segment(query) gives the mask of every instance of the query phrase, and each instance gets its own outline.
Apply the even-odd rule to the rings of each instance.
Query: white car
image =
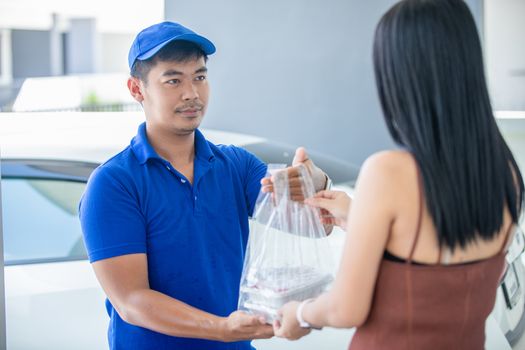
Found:
[[[89,175],[95,167],[127,146],[143,119],[142,113],[40,113],[0,114],[0,139],[5,275],[7,345],[10,350],[21,349],[107,349],[107,330],[109,318],[104,307],[105,296],[98,283],[87,259],[77,215],[77,206]],[[487,323],[487,349],[511,349],[505,335],[513,332],[514,339],[522,335],[516,325],[523,323],[524,289],[523,266],[520,257],[523,245],[514,250],[512,264],[504,284],[498,291],[498,300],[494,311]],[[215,143],[234,144],[246,148],[267,163],[291,163],[294,152],[292,147],[269,142],[259,137],[203,129],[205,136]],[[282,339],[258,340],[252,343],[259,349],[296,349],[347,348],[354,330],[324,329],[293,343]],[[351,193],[359,168],[329,157],[311,154],[316,163],[329,174],[337,187]],[[337,229],[329,238],[336,255],[340,255],[344,233]]]

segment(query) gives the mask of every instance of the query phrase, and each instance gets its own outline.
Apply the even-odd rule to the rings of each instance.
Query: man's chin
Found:
[[[200,123],[198,123],[194,125],[189,126],[191,125],[180,127],[182,126],[175,126],[174,130],[177,135],[182,135],[180,136],[192,134],[200,125]]]
[[[190,134],[194,133],[194,131],[198,128],[189,128],[179,129],[179,128],[175,130],[175,133],[180,136],[190,135]]]
[[[174,132],[178,135],[188,135],[194,133],[195,130],[200,126],[202,119],[197,117],[193,119],[188,119],[180,121],[173,124],[173,128]]]

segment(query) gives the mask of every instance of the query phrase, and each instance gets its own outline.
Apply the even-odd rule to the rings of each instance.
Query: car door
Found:
[[[27,160],[2,160],[2,199],[4,243],[7,343],[8,349],[100,349],[107,348],[106,330],[109,319],[104,308],[104,294],[100,288],[87,259],[77,214],[77,206],[89,175],[97,164],[63,161]]]

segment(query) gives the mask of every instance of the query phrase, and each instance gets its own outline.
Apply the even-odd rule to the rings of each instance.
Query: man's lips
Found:
[[[194,117],[198,115],[198,113],[203,109],[199,108],[187,108],[189,109],[176,110],[176,112],[182,114],[183,116],[190,117]]]
[[[196,116],[203,108],[203,106],[197,105],[193,105],[191,106],[187,106],[175,109],[175,112],[178,113],[182,114],[184,116]]]

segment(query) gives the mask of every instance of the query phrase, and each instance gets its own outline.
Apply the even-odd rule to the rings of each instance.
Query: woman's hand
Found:
[[[325,190],[317,193],[314,198],[308,198],[303,201],[307,204],[321,209],[321,220],[323,224],[336,225],[346,230],[347,221],[351,203],[351,199],[345,192]]]
[[[278,320],[274,321],[273,325],[274,331],[275,336],[286,338],[290,340],[296,340],[310,333],[311,329],[305,328],[300,327],[298,322],[296,316],[297,309],[300,303],[295,301],[293,301],[284,305],[278,312],[281,317],[280,321]]]

